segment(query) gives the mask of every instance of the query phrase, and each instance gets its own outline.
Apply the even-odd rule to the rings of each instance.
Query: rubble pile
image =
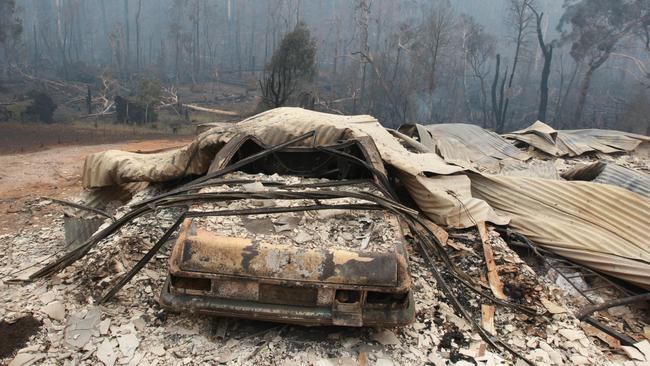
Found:
[[[410,251],[411,271],[417,311],[416,320],[412,325],[397,329],[313,328],[229,319],[208,320],[188,314],[167,313],[159,308],[156,298],[166,275],[167,255],[161,253],[106,305],[96,306],[93,299],[137,260],[173,220],[172,210],[162,210],[154,216],[138,218],[110,240],[104,242],[83,259],[50,279],[23,285],[2,282],[2,317],[10,321],[31,315],[43,323],[43,327],[14,358],[5,359],[10,365],[45,364],[83,365],[101,363],[105,365],[221,364],[300,365],[355,365],[361,363],[380,365],[456,364],[497,364],[511,358],[509,354],[493,354],[466,321],[457,315],[439,290],[428,267],[416,251]],[[505,243],[495,231],[489,231],[495,258],[501,266],[506,294],[520,304],[533,307],[541,316],[530,316],[506,307],[496,307],[493,331],[514,349],[536,364],[607,364],[607,360],[580,327],[580,323],[571,314],[562,289],[538,277]],[[63,232],[61,225],[2,237],[1,252],[13,254],[2,258],[2,277],[7,276],[12,268],[23,268],[44,259],[42,254],[63,249]],[[480,278],[485,265],[481,253],[481,240],[475,231],[452,232],[446,248],[458,265],[472,277]],[[458,292],[474,314],[481,314],[483,299]],[[155,193],[152,187],[132,200],[137,202]],[[298,226],[293,231],[311,230]]]
[[[89,157],[83,174],[86,187],[106,189],[129,182],[150,183],[122,206],[108,213],[97,233],[73,248],[65,246],[63,219],[0,236],[0,338],[13,338],[0,349],[0,363],[11,366],[42,365],[380,365],[643,365],[650,362],[650,332],[647,301],[625,302],[648,295],[647,234],[648,181],[647,137],[614,132],[578,131],[523,130],[505,137],[466,124],[431,127],[412,125],[391,135],[370,116],[346,117],[282,108],[244,120],[231,131],[222,126],[206,132],[185,148],[148,155],[111,151]],[[296,153],[296,161],[281,160],[282,169],[312,173],[317,179],[272,173],[244,173],[238,168],[279,152]],[[259,322],[268,313],[286,314],[288,310],[335,326],[302,327],[284,317],[285,323]],[[365,315],[372,313],[402,315],[390,320],[401,327],[367,326]],[[164,301],[168,295],[179,301],[181,313],[171,312]],[[32,202],[33,209],[48,210],[55,201]],[[211,317],[204,314],[225,309],[234,317]],[[319,157],[311,172],[304,153]],[[475,142],[454,150],[465,138]],[[614,204],[626,209],[614,217]],[[599,162],[617,166],[607,172]]]
[[[324,210],[317,211],[286,213],[275,213],[241,216],[214,216],[195,219],[197,225],[206,227],[215,234],[230,237],[255,237],[258,241],[282,243],[291,242],[302,249],[335,248],[369,251],[374,252],[393,248],[395,243],[401,239],[400,233],[394,231],[387,221],[386,214],[381,211]],[[253,207],[297,207],[309,205],[314,200],[275,200],[246,199],[234,201],[220,202],[216,204],[219,209],[232,210]],[[267,176],[256,174],[233,173],[226,176],[227,179],[241,179],[265,181],[290,185],[326,182],[326,179],[287,177],[277,175]],[[245,190],[250,192],[279,191],[284,189],[275,187],[266,187],[261,182],[238,185],[226,185],[203,188],[201,193],[237,191]],[[339,188],[344,191],[378,193],[377,189],[368,183]],[[361,200],[353,198],[339,198],[326,201],[330,204],[348,204],[365,203]],[[215,208],[215,204],[196,204],[191,209],[195,211],[209,211]],[[314,190],[324,190],[317,186]]]

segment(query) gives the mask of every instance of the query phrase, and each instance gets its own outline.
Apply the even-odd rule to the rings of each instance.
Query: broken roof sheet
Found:
[[[588,152],[600,152],[608,154],[611,153],[631,151],[635,149],[643,142],[650,142],[650,137],[631,133],[618,131],[597,129],[565,130],[556,130],[542,122],[538,121],[527,128],[502,135],[504,137],[516,141],[525,143],[541,151],[554,156],[578,156]]]
[[[563,181],[522,177],[470,174],[473,195],[489,203],[491,207],[511,218],[510,226],[544,248],[591,268],[646,288],[650,290],[650,246],[647,239],[647,230],[650,225],[650,201],[625,189],[614,186],[577,181]]]
[[[497,169],[499,161],[508,160],[526,161],[531,157],[528,153],[519,149],[507,140],[493,132],[482,128],[478,125],[454,123],[453,124],[407,125],[400,126],[400,131],[411,136],[417,134],[421,143],[432,151],[440,154],[446,162],[452,163],[466,168]]]
[[[568,180],[590,181],[596,183],[607,184],[621,187],[650,199],[650,175],[621,166],[613,163],[609,163],[600,161],[589,164],[584,164],[576,166],[562,174],[562,177]]]
[[[501,162],[501,169],[499,173],[500,175],[511,176],[518,176],[534,178],[552,179],[557,180],[561,179],[554,162],[549,160],[548,161],[542,160],[532,160],[527,162],[511,161],[507,161]]]
[[[503,225],[513,218],[512,227],[546,248],[588,266],[650,289],[650,250],[645,231],[650,225],[650,201],[621,188],[588,182],[571,182],[527,177],[483,175],[449,164],[433,152],[411,153],[371,116],[339,116],[293,108],[278,108],[257,115],[231,126],[212,129],[202,134],[190,145],[176,150],[152,154],[140,154],[117,151],[109,151],[87,156],[83,177],[85,187],[100,187],[134,181],[162,182],[193,174],[205,174],[217,153],[229,143],[241,141],[242,136],[251,136],[270,147],[315,130],[315,138],[306,140],[302,144],[327,145],[342,140],[356,140],[375,145],[384,163],[391,166],[420,209],[436,223],[453,227],[471,227],[481,220]],[[622,133],[597,130],[583,133],[620,150],[633,148],[649,138],[630,137]],[[508,152],[511,148],[495,142],[489,144],[489,159],[502,162],[524,160],[525,155]],[[538,125],[534,132],[522,135],[543,140],[559,139],[560,132]],[[452,154],[454,146],[463,147],[469,145],[458,135],[454,135],[457,143],[448,145]],[[478,152],[464,149],[464,159]],[[614,202],[618,209],[611,209]],[[433,139],[434,133],[427,134]]]
[[[159,182],[168,181],[188,175],[205,174],[218,151],[237,136],[252,136],[268,146],[276,145],[311,131],[316,131],[316,136],[301,143],[319,146],[332,144],[338,141],[371,138],[385,163],[397,169],[402,177],[409,177],[406,187],[415,197],[422,210],[437,223],[454,227],[471,227],[476,220],[506,224],[508,219],[497,215],[486,203],[471,197],[468,178],[430,181],[430,175],[447,175],[464,171],[461,167],[448,164],[435,153],[412,153],[405,148],[373,117],[368,115],[350,116],[334,115],[296,108],[284,107],[266,111],[231,126],[214,128],[200,135],[190,144],[179,149],[153,154],[142,154],[113,150],[90,155],[86,159],[83,172],[83,185],[90,188],[115,185],[136,181]]]

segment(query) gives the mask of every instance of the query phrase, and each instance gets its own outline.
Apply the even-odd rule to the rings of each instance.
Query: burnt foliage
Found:
[[[50,95],[44,92],[36,91],[31,91],[27,94],[27,98],[31,100],[25,110],[25,117],[32,119],[36,119],[42,122],[49,123],[53,123],[53,114],[57,107]]]
[[[297,25],[293,31],[286,34],[282,40],[280,45],[273,55],[271,62],[265,67],[265,76],[260,82],[263,99],[263,103],[269,107],[279,107],[285,105],[289,99],[296,91],[301,82],[306,81],[311,81],[315,73],[315,62],[316,46],[306,25],[302,22]]]

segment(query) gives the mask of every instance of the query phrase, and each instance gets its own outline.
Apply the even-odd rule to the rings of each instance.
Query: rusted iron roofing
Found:
[[[590,164],[579,165],[562,174],[562,177],[568,180],[590,181],[596,183],[607,184],[621,187],[650,199],[650,175],[621,166],[614,163],[609,163],[602,161],[598,161]]]
[[[154,154],[137,154],[118,151],[110,151],[89,156],[86,160],[83,178],[86,187],[101,187],[136,181],[166,181],[192,174],[199,175],[205,174],[214,160],[218,164],[221,155],[250,137],[267,145],[279,144],[314,130],[315,135],[297,145],[319,147],[345,140],[375,145],[384,164],[404,186],[419,209],[436,223],[453,227],[470,227],[483,220],[504,226],[512,218],[511,226],[545,248],[590,267],[641,286],[650,288],[650,250],[646,231],[650,224],[650,202],[640,195],[615,186],[585,182],[562,181],[514,176],[498,176],[476,173],[469,169],[450,164],[433,152],[410,151],[401,145],[399,134],[394,137],[371,116],[339,116],[293,108],[278,108],[252,117],[230,127],[214,128],[200,135],[192,144],[177,150]],[[556,155],[578,155],[586,151],[617,152],[633,149],[650,138],[621,132],[597,130],[557,131],[540,122],[527,129],[511,134],[535,147]],[[518,161],[526,155],[516,154],[497,142],[488,144],[495,151],[484,156],[501,161]],[[421,138],[421,146],[431,143]],[[434,134],[420,133],[433,139]],[[466,148],[461,141],[458,148]]]
[[[530,155],[524,151],[520,150],[507,140],[493,132],[471,124],[452,123],[454,124],[408,125],[400,126],[400,131],[410,136],[417,135],[423,145],[430,149],[430,151],[440,154],[446,162],[456,164],[468,168],[474,168],[497,169],[499,161],[508,160],[524,161],[529,159]]]
[[[647,230],[650,225],[650,201],[625,189],[615,186],[578,181],[563,181],[517,177],[470,174],[473,195],[484,200],[499,212],[511,217],[510,227],[526,236],[546,249],[589,267],[646,288],[650,288],[650,246],[647,239]]]
[[[554,156],[578,156],[588,152],[594,152],[611,153],[631,151],[635,149],[642,143],[646,143],[650,142],[650,137],[631,133],[618,131],[597,129],[565,130],[556,130],[542,122],[538,121],[527,128],[502,135],[503,137],[519,142],[525,143],[541,151]]]
[[[476,220],[505,224],[508,220],[495,214],[488,205],[467,195],[470,191],[469,179],[449,181],[438,179],[430,181],[432,175],[443,176],[464,171],[462,167],[448,164],[435,153],[412,153],[402,146],[374,117],[366,115],[352,116],[335,115],[288,107],[283,107],[261,113],[229,127],[217,127],[202,134],[192,143],[182,148],[155,154],[141,154],[112,150],[90,155],[86,158],[83,174],[83,185],[89,188],[108,186],[137,181],[157,182],[174,180],[184,176],[205,174],[217,153],[237,136],[252,136],[267,146],[274,145],[311,131],[316,131],[315,137],[296,145],[324,146],[342,140],[354,140],[369,138],[379,152],[384,163],[397,169],[401,176],[412,178],[406,186],[411,194],[422,198],[422,210],[437,223],[454,227],[471,227]]]

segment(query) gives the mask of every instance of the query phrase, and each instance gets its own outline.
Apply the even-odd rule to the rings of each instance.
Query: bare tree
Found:
[[[493,108],[495,120],[495,125],[497,133],[503,133],[510,99],[513,94],[512,89],[515,75],[522,51],[525,46],[533,18],[529,8],[533,3],[534,0],[509,0],[509,4],[506,21],[510,26],[513,32],[513,40],[515,47],[512,65],[506,89],[502,86],[500,89],[499,103],[494,103],[496,89],[493,83]],[[496,66],[495,83],[498,77],[499,66]],[[507,74],[507,67],[504,76]]]
[[[482,116],[482,125],[486,129],[488,121],[488,110],[487,106],[488,100],[486,86],[486,79],[489,73],[488,69],[490,60],[494,55],[496,44],[494,37],[486,33],[482,26],[478,24],[475,20],[470,18],[465,20],[467,29],[466,54],[466,59],[474,77],[479,80],[480,104]]]
[[[193,26],[193,37],[194,39],[192,43],[192,60],[193,82],[196,82],[197,77],[200,72],[200,30],[200,7],[199,0],[195,0],[194,5],[194,13],[190,16]]]
[[[522,50],[526,43],[533,20],[533,15],[528,10],[534,6],[534,0],[509,0],[508,16],[507,21],[513,31],[513,40],[515,44],[515,49],[512,67],[508,83],[508,88],[512,88],[513,81]]]
[[[138,5],[136,13],[135,21],[136,25],[136,70],[140,72],[141,64],[141,44],[140,46],[141,30],[140,19],[142,7],[142,0],[138,0]]]
[[[116,24],[114,31],[110,33],[108,37],[110,46],[112,50],[113,61],[116,65],[118,73],[124,78],[126,73],[125,61],[125,55],[123,31],[122,27]]]
[[[368,32],[370,9],[370,0],[357,0],[357,22],[359,29],[360,36],[359,41],[360,42],[359,49],[359,73],[361,81],[360,84],[360,95],[357,104],[357,97],[353,98],[353,113],[357,114],[358,105],[362,105],[364,102],[366,91],[366,70],[368,62],[366,58],[361,55],[369,55]]]
[[[551,69],[551,65],[553,54],[553,43],[547,43],[544,41],[544,37],[542,29],[542,20],[544,13],[536,10],[535,5],[529,3],[528,6],[535,16],[536,24],[536,30],[538,42],[541,51],[544,59],[543,69],[542,69],[540,85],[540,98],[538,110],[537,119],[541,121],[547,122],[548,94],[549,87],[548,84]]]
[[[496,55],[495,71],[491,90],[492,112],[497,133],[502,133],[504,125],[505,115],[507,108],[508,99],[505,95],[505,88],[508,71],[507,66],[505,69],[502,80],[500,82],[501,54]]]
[[[588,93],[595,71],[603,65],[615,50],[618,42],[625,36],[637,28],[641,19],[636,16],[637,9],[629,3],[625,3],[591,0],[583,0],[569,7],[559,23],[561,29],[567,24],[571,24],[570,32],[563,34],[563,40],[571,43],[571,56],[578,62],[586,64],[587,70],[581,84],[573,120],[577,124],[581,123]]]
[[[0,44],[2,47],[6,59],[3,66],[2,75],[4,76],[7,72],[8,68],[6,67],[9,62],[9,56],[12,54],[7,47],[7,42],[13,42],[22,32],[22,20],[18,17],[16,5],[14,0],[0,0]]]
[[[181,20],[183,17],[185,6],[185,0],[174,0],[172,8],[170,10],[170,16],[172,20],[169,26],[169,31],[170,37],[174,43],[174,75],[177,82],[179,82],[181,74],[182,53],[183,49],[182,46],[183,30]]]
[[[563,115],[568,98],[573,86],[580,67],[580,63],[574,63],[573,70],[569,79],[568,83],[564,89],[564,81],[565,77],[563,67],[563,58],[561,53],[560,56],[560,82],[558,86],[558,92],[555,109],[554,118],[553,123],[559,125],[562,129],[566,125],[564,120]]]
[[[124,0],[124,11],[125,33],[125,41],[124,45],[125,49],[125,58],[124,67],[127,73],[130,67],[130,38],[129,11],[129,7],[128,0]]]
[[[419,28],[415,43],[412,48],[421,67],[425,70],[424,75],[426,85],[425,90],[426,96],[429,100],[429,119],[433,122],[435,110],[433,94],[437,86],[437,80],[441,59],[443,54],[450,45],[453,37],[453,29],[456,24],[456,18],[453,9],[448,1],[441,1],[435,3],[431,8],[429,13],[424,22]]]

